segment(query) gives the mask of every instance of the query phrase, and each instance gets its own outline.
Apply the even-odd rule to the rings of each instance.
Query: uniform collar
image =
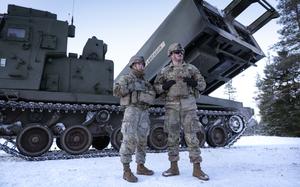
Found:
[[[139,79],[144,79],[144,73],[145,72],[141,73],[133,69],[132,68],[130,73],[132,77],[133,76]]]
[[[171,68],[176,67],[171,61],[170,66]],[[182,63],[182,66],[186,66],[187,64],[184,60]]]

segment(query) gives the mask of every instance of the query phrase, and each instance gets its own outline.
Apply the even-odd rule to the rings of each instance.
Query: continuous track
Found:
[[[124,111],[124,108],[119,106],[113,105],[87,104],[72,104],[50,103],[36,102],[14,101],[10,101],[0,100],[0,111],[11,110],[23,110],[21,111],[29,110],[32,112],[40,111],[57,112],[71,113],[81,112],[79,113],[95,112],[104,109],[114,112],[118,113]],[[104,157],[108,157],[119,156],[118,151],[112,148],[108,149],[100,150],[90,149],[86,152],[82,154],[77,155],[73,155],[69,154],[64,151],[60,150],[52,150],[40,156],[34,157],[26,156],[20,153],[17,148],[15,140],[15,136],[0,136],[0,150],[1,150],[15,157],[30,161],[58,160],[63,159],[74,159],[85,158]],[[230,111],[223,111],[201,110],[197,111],[198,116],[204,115],[209,116],[230,116],[238,114],[238,112]],[[247,125],[246,121],[242,132],[228,138],[226,145],[228,147],[234,144],[238,140],[245,130]],[[152,107],[148,109],[151,115],[163,115],[166,109],[159,107]],[[147,152],[152,153],[162,153],[167,151],[165,150],[152,150],[148,149]],[[185,147],[181,147],[180,150],[185,151],[188,149]]]

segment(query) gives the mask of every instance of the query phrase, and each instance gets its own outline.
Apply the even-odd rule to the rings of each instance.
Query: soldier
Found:
[[[165,130],[168,134],[168,156],[172,166],[161,174],[165,177],[179,175],[178,163],[179,157],[179,143],[181,126],[183,128],[186,142],[188,147],[190,162],[193,163],[193,176],[201,180],[209,180],[209,176],[201,170],[200,163],[202,159],[200,155],[199,141],[196,134],[201,130],[201,124],[197,116],[196,109],[197,111],[196,99],[199,95],[199,91],[205,90],[206,84],[204,78],[196,67],[183,61],[184,50],[179,43],[172,43],[168,49],[168,55],[172,61],[169,65],[162,69],[155,79],[154,85],[157,93],[165,95],[166,102],[165,106],[166,110],[165,117]]]
[[[128,75],[124,75],[114,86],[114,94],[120,98],[120,104],[126,107],[124,114],[121,131],[123,135],[123,140],[120,149],[120,154],[121,160],[124,169],[123,178],[129,182],[137,182],[138,180],[136,176],[132,173],[129,165],[132,160],[132,156],[136,150],[137,175],[152,175],[155,173],[151,170],[150,170],[144,166],[146,153],[145,151],[147,143],[147,137],[149,133],[150,129],[149,124],[150,123],[148,109],[149,105],[153,104],[154,99],[156,94],[151,84],[144,79],[144,72],[145,64],[143,56],[134,56],[129,60],[131,71]]]

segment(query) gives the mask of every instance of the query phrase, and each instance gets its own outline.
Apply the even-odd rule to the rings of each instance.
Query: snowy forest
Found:
[[[269,62],[264,70],[264,78],[257,78],[257,85],[259,92],[256,98],[260,110],[261,120],[260,124],[258,125],[259,131],[258,133],[263,133],[268,135],[285,136],[293,136],[300,137],[300,7],[299,0],[282,0],[278,2],[277,10],[279,11],[280,15],[278,23],[281,25],[281,29],[277,32],[280,34],[280,40],[269,49],[277,52],[276,56],[269,57]]]

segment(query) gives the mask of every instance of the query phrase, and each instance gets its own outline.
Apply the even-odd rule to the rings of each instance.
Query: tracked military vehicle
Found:
[[[110,143],[114,149],[119,149],[122,137],[120,129],[124,109],[119,105],[119,99],[113,96],[114,62],[106,59],[107,46],[103,41],[93,37],[89,38],[80,55],[73,53],[67,54],[67,37],[75,37],[75,26],[65,21],[57,20],[56,14],[9,4],[7,14],[0,15],[0,149],[9,153],[29,159],[34,158],[54,158],[48,151],[55,140],[58,147],[66,153],[60,158],[69,158],[68,155],[96,155],[94,149],[90,149],[91,145],[98,150],[105,149]],[[208,85],[198,100],[198,116],[204,127],[202,131],[198,133],[201,146],[206,142],[213,147],[231,145],[243,133],[253,114],[253,109],[243,107],[242,103],[211,97],[207,95],[261,59],[264,55],[252,35],[256,31],[272,19],[278,16],[277,12],[264,0],[256,1],[249,0],[243,1],[235,0],[222,12],[205,2],[196,0],[190,1],[181,1],[137,53],[144,56],[147,61],[145,72],[148,80],[153,81],[158,71],[170,62],[167,57],[166,46],[175,41],[182,43],[185,47],[186,61],[195,65],[203,74]],[[148,140],[149,150],[166,150],[166,135],[163,130],[164,113],[163,102],[159,97],[150,110],[151,128]],[[261,4],[267,10],[263,15],[247,27],[233,19],[254,2]],[[117,78],[129,71],[128,64]],[[178,23],[184,23],[184,28]],[[183,139],[181,146],[185,147]]]

